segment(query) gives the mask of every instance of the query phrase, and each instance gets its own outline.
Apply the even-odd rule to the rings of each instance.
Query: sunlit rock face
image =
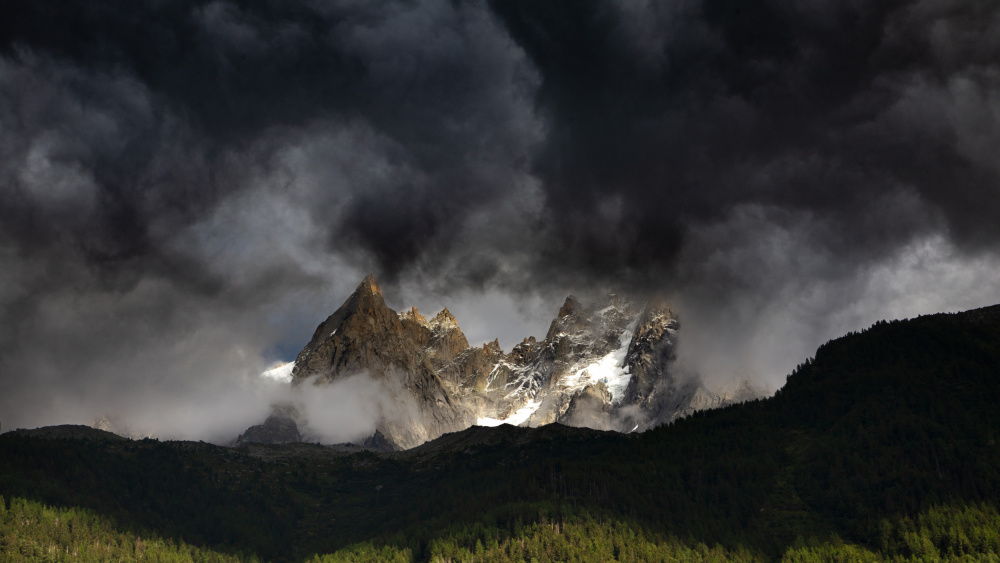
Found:
[[[377,429],[392,443],[404,448],[413,447],[442,434],[467,428],[475,422],[474,414],[462,404],[456,403],[437,372],[454,358],[455,352],[469,347],[453,316],[445,310],[429,322],[414,309],[401,315],[387,307],[374,276],[368,276],[340,308],[318,327],[311,340],[298,355],[292,373],[292,383],[320,385],[363,372],[372,378],[383,380],[392,396],[380,416]]]
[[[474,425],[508,424],[534,426],[556,423],[627,432],[645,430],[704,408],[713,408],[760,396],[760,392],[748,385],[728,391],[709,390],[695,378],[679,378],[672,372],[680,323],[665,302],[638,303],[614,294],[586,307],[571,295],[559,309],[544,339],[526,338],[505,354],[497,341],[471,348],[456,319],[446,308],[429,319],[414,308],[398,313],[388,308],[374,276],[368,276],[338,310],[320,324],[311,340],[298,355],[291,370],[292,385],[323,385],[361,372],[386,384],[389,408],[382,408],[376,428],[382,438],[401,448],[411,448],[433,438]]]

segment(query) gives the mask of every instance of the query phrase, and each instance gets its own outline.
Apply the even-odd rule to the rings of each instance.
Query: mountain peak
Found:
[[[458,327],[457,319],[450,313],[445,306],[430,322],[431,328],[442,329],[449,329]]]
[[[352,312],[360,312],[377,316],[384,316],[383,312],[389,310],[385,303],[383,293],[374,275],[375,274],[368,274],[357,287],[353,294],[346,300],[342,308],[346,308]],[[392,316],[396,316],[394,312]]]
[[[579,310],[581,305],[574,295],[569,295],[560,309],[556,318],[561,319]]]
[[[410,320],[422,326],[428,327],[427,319],[418,311],[417,307],[412,306],[410,310],[399,313],[400,319],[405,320]]]
[[[355,291],[337,310],[318,326],[311,340],[298,355],[292,373],[293,380],[297,381],[318,374],[328,378],[346,366],[334,366],[331,362],[335,359],[329,355],[342,348],[332,344],[324,346],[328,341],[345,338],[349,340],[371,342],[374,335],[396,334],[402,329],[400,317],[385,304],[382,292],[377,283],[373,274],[368,274]],[[322,353],[313,358],[313,352],[322,348]],[[350,369],[370,367],[366,365],[356,365]]]
[[[355,294],[368,294],[382,298],[383,296],[381,289],[376,280],[374,274],[370,273],[361,282],[355,292]]]

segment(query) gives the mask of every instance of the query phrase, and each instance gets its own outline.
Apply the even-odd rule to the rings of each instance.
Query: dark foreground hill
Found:
[[[703,413],[635,436],[563,427],[468,429],[406,452],[351,453],[305,444],[228,449],[201,443],[53,438],[10,433],[0,436],[0,558],[71,559],[138,559],[142,557],[295,560],[326,554],[329,560],[482,560],[486,561],[627,560],[843,560],[985,558],[1000,556],[1000,307],[879,324],[827,343],[793,373],[776,397]]]

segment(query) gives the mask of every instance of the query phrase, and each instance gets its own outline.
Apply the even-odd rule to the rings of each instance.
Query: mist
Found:
[[[880,320],[902,319],[943,312],[957,312],[1000,302],[1000,293],[995,283],[1000,267],[1000,259],[992,252],[963,253],[939,235],[917,240],[863,269],[844,268],[837,256],[824,253],[809,237],[816,225],[803,221],[779,227],[763,221],[755,210],[750,217],[704,230],[691,238],[698,246],[687,251],[700,255],[681,276],[686,281],[672,294],[671,303],[681,321],[676,371],[700,376],[710,387],[723,386],[746,379],[772,392],[780,388],[796,366],[812,355],[821,344],[850,332],[863,330]],[[754,236],[748,236],[744,229],[754,230]]]

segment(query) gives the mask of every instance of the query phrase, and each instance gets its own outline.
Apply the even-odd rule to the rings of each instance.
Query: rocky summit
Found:
[[[291,371],[292,385],[323,385],[361,373],[382,383],[389,407],[381,410],[376,428],[380,444],[407,449],[447,433],[475,426],[509,424],[533,427],[554,423],[625,432],[639,431],[672,421],[700,409],[718,407],[763,395],[748,383],[726,392],[709,390],[695,378],[680,378],[672,371],[680,321],[663,301],[638,303],[614,294],[587,307],[570,295],[554,318],[544,339],[526,338],[505,354],[497,341],[471,348],[456,319],[446,308],[429,320],[415,308],[398,313],[389,308],[373,275],[368,275],[341,307],[318,326],[313,336],[298,355]]]

